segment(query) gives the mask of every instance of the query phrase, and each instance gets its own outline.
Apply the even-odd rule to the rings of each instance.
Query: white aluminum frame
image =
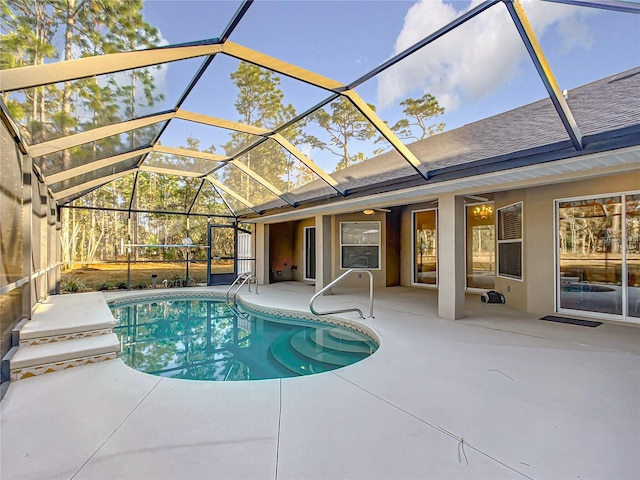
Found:
[[[379,237],[379,241],[377,245],[378,249],[378,268],[368,267],[363,267],[372,270],[382,270],[382,259],[381,255],[382,243],[382,232],[381,228],[382,222],[379,220],[355,220],[353,221],[346,221],[340,222],[338,233],[339,237],[340,262],[339,266],[339,270],[343,270],[345,271],[354,268],[361,268],[359,267],[343,267],[342,258],[342,246],[360,246],[356,244],[342,244],[342,224],[351,224],[368,223],[372,224],[377,223],[378,225]],[[374,246],[377,244],[359,244],[362,245],[370,246]]]
[[[557,313],[563,313],[601,320],[612,320],[635,324],[640,324],[640,317],[629,316],[628,291],[627,241],[626,216],[626,197],[632,195],[640,195],[640,190],[630,190],[632,191],[598,193],[572,197],[554,199],[553,204],[554,244],[554,269],[555,273],[554,284],[554,311]],[[622,307],[620,315],[584,310],[577,310],[560,307],[560,296],[561,291],[560,278],[559,231],[559,203],[564,202],[577,201],[607,197],[615,197],[620,196],[622,205],[621,230],[621,278],[624,279],[624,283],[621,287],[621,297]]]
[[[497,218],[495,204],[494,200],[489,200],[485,201],[481,201],[465,204],[465,226],[464,230],[465,238],[465,260],[464,265],[465,269],[465,291],[472,293],[483,293],[489,290],[478,287],[468,287],[468,279],[467,258],[469,245],[467,241],[468,237],[468,207],[490,204],[493,205],[494,213],[494,246],[495,260],[494,279],[497,274],[498,263],[497,260]]]

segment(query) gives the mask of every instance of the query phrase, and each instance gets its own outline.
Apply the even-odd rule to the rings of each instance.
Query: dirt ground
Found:
[[[61,289],[67,291],[87,291],[126,288],[128,270],[126,262],[115,262],[111,263],[99,263],[76,266],[61,273]],[[158,287],[163,287],[163,280],[176,283],[176,280],[184,282],[186,277],[185,263],[159,263],[152,262],[148,263],[131,263],[131,288],[150,288],[152,284],[152,274],[157,275],[157,283]],[[206,284],[207,266],[205,262],[189,263],[189,275],[190,283],[201,284]]]

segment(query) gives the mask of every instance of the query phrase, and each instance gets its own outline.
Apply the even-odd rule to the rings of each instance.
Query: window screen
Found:
[[[340,227],[341,251],[341,268],[345,269],[352,268],[363,268],[380,269],[380,222],[341,222]]]

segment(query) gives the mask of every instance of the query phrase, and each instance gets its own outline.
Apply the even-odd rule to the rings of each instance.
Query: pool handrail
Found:
[[[347,276],[353,273],[367,273],[369,276],[370,304],[369,318],[374,318],[373,313],[374,291],[374,278],[372,273],[369,269],[363,268],[351,268],[328,284],[314,295],[310,300],[309,307],[311,312],[316,315],[325,315],[352,312],[356,312],[359,314],[359,318],[363,319],[365,318],[361,310],[357,308],[340,309],[331,311],[319,312],[313,306],[315,300],[324,293],[338,283]]]
[[[235,304],[237,295],[240,289],[246,284],[248,285],[248,291],[251,292],[251,280],[254,280],[256,287],[256,294],[258,294],[258,284],[257,277],[250,273],[242,273],[238,275],[238,276],[229,287],[226,292],[226,303],[229,305]],[[235,291],[233,294],[233,301],[230,300],[230,293],[234,286],[238,285]],[[241,282],[239,285],[237,283]]]

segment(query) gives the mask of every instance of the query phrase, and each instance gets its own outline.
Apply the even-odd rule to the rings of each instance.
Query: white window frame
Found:
[[[412,256],[411,287],[428,288],[433,289],[438,287],[439,283],[439,211],[437,207],[429,208],[414,210],[411,211],[411,216]],[[417,248],[415,240],[415,233],[416,229],[415,220],[415,214],[426,211],[435,211],[436,219],[436,236],[437,240],[436,251],[436,280],[434,284],[429,284],[416,282],[415,275],[415,264],[414,264],[417,252]]]
[[[476,287],[468,287],[468,271],[467,260],[468,250],[469,246],[467,240],[469,238],[468,229],[468,207],[472,207],[482,205],[491,204],[494,211],[494,242],[497,241],[497,211],[495,207],[495,203],[493,200],[484,201],[465,204],[465,259],[464,263],[465,267],[465,291],[472,293],[482,293],[487,291],[487,289]],[[495,254],[494,263],[495,263],[494,276],[497,275],[498,268],[497,247],[497,243],[494,243],[494,256]]]
[[[640,319],[629,315],[628,293],[627,288],[621,288],[621,294],[622,311],[620,315],[616,314],[589,311],[587,310],[575,310],[561,307],[560,251],[559,212],[559,204],[565,202],[588,200],[596,198],[611,197],[619,196],[623,205],[621,223],[621,252],[623,260],[621,271],[621,276],[624,280],[628,278],[627,235],[626,206],[627,196],[640,195],[640,190],[629,190],[631,191],[596,193],[586,195],[571,197],[554,199],[553,206],[554,230],[554,268],[555,274],[554,285],[555,293],[554,298],[555,302],[554,309],[556,313],[576,314],[588,318],[592,318],[598,320],[611,320],[628,323],[640,324]]]
[[[524,217],[524,208],[523,201],[520,201],[495,209],[496,233],[496,276],[505,279],[523,282],[525,277],[524,256],[524,228],[525,224]],[[509,243],[520,243],[520,257],[521,273],[520,277],[506,274],[501,274],[500,269],[500,245]],[[500,229],[501,225],[500,220],[500,212],[520,205],[521,217],[521,230],[519,239],[500,240],[501,235]]]
[[[350,221],[340,222],[339,234],[340,270],[348,270],[351,268],[360,268],[358,267],[344,267],[342,255],[343,247],[372,246],[377,246],[378,250],[378,268],[370,267],[361,267],[363,268],[367,268],[370,270],[381,270],[382,266],[381,261],[382,239],[381,222],[379,221],[361,220],[363,221]],[[348,224],[364,224],[362,223],[371,224],[377,224],[378,228],[379,236],[379,240],[377,244],[342,244],[342,226]]]

